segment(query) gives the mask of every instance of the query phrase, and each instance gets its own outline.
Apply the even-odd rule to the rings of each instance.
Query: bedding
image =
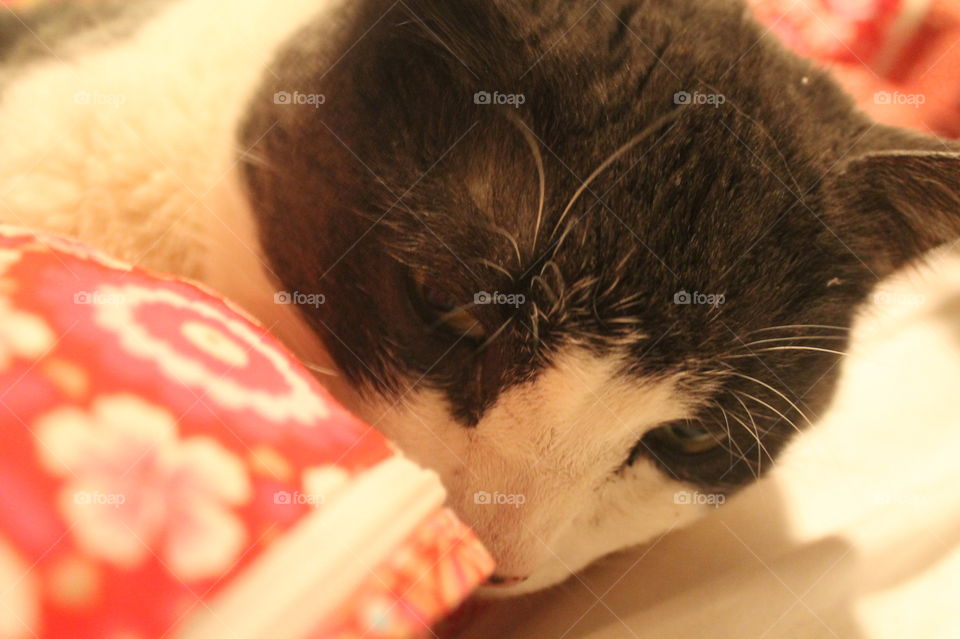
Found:
[[[442,506],[446,497],[437,477],[399,456],[380,435],[341,409],[269,333],[225,302],[190,284],[153,275],[103,256],[76,242],[6,227],[0,232],[0,638],[209,638],[418,637],[490,575],[493,563],[470,531]]]

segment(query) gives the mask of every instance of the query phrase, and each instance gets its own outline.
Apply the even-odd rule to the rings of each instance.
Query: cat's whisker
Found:
[[[490,222],[489,226],[491,230],[504,237],[511,244],[518,262],[518,266],[522,267],[523,263],[522,254],[516,237],[504,228]]]
[[[750,464],[743,449],[739,445],[733,435],[727,412],[719,403],[714,401],[713,405],[720,410],[724,419],[725,427],[725,431],[727,435],[727,439],[737,450],[737,454],[740,459],[747,463],[747,466],[751,469],[751,473],[758,479],[757,473]],[[730,449],[725,446],[725,447],[732,456],[733,452]]]
[[[681,109],[675,109],[658,119],[616,150],[603,162],[598,166],[575,192],[573,196],[557,220],[555,228],[559,229],[570,212],[585,192],[589,190],[590,185],[615,163],[626,154],[658,130],[664,125],[678,117],[681,113]]]
[[[484,352],[489,346],[493,344],[496,340],[509,326],[513,321],[514,317],[510,317],[492,334],[481,344],[477,350],[477,352]]]
[[[768,347],[757,349],[747,349],[750,351],[745,353],[735,350],[723,355],[719,356],[718,359],[723,361],[740,359],[755,358],[759,358],[760,353],[787,351],[792,351],[821,352],[846,357],[848,353],[831,349],[811,346],[801,346],[788,346]]]
[[[761,349],[758,349],[754,352],[788,351],[788,350],[821,352],[841,356],[846,356],[847,353],[830,349],[806,346],[780,346],[778,347],[769,347]]]
[[[799,433],[802,433],[802,430],[782,412],[766,402],[748,393],[740,391],[736,391],[736,393],[754,401],[768,409],[790,425],[793,429]]]
[[[512,281],[514,281],[514,276],[508,270],[496,263],[491,260],[484,258],[477,258],[475,261],[499,272],[503,274]]]
[[[307,362],[302,362],[302,365],[309,370],[326,376],[333,377],[339,377],[339,373],[335,370]]]
[[[782,337],[759,340],[741,344],[738,348],[748,348],[764,344],[798,340],[796,341],[835,340],[841,341],[849,339],[845,336],[796,336],[794,337]]]
[[[731,370],[730,374],[755,383],[769,390],[779,396],[793,408],[808,424],[812,426],[812,422],[804,412],[791,400],[782,392],[773,386],[762,381],[754,377],[737,372]]]
[[[768,451],[762,441],[759,430],[753,417],[753,414],[742,400],[735,392],[731,394],[743,408],[753,427],[753,430],[734,412],[730,413],[745,429],[753,435],[758,445],[757,471],[756,469],[757,476],[762,473],[763,463],[763,455],[766,454],[768,458],[772,459]]]
[[[768,327],[751,331],[748,334],[778,330],[789,330],[804,329],[808,328],[812,329],[833,330],[837,330],[845,332],[849,332],[851,328],[845,327],[828,325],[808,324],[795,324],[791,325],[784,325]]]
[[[539,202],[538,211],[534,228],[534,232],[532,245],[535,250],[536,248],[541,227],[545,208],[546,192],[546,177],[545,166],[543,156],[539,146],[539,142],[526,124],[515,114],[511,113],[510,119],[518,128],[521,132],[531,151],[538,171],[539,187]]]
[[[622,299],[611,307],[617,310],[622,310],[639,303],[643,295],[642,293],[636,293]]]
[[[626,271],[626,266],[629,261],[636,253],[637,247],[633,246],[611,271],[614,275],[613,279],[606,289],[595,297],[601,299],[605,299],[613,293],[621,283],[622,275]]]
[[[548,284],[541,275],[535,275],[531,280],[531,288],[538,284],[550,299],[551,303],[557,304],[560,299],[559,295]]]
[[[539,309],[537,306],[536,302],[533,302],[533,311],[531,315],[531,331],[534,338],[534,351],[538,350],[540,345],[539,324]]]

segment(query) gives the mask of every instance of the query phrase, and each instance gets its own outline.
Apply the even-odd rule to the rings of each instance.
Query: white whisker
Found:
[[[789,404],[808,424],[812,426],[812,422],[800,408],[783,393],[771,385],[751,376],[739,373],[740,372],[730,371],[730,374],[755,383],[764,387],[776,394]]]
[[[535,251],[536,248],[545,208],[546,188],[546,178],[545,167],[542,153],[539,147],[539,142],[527,125],[516,114],[512,114],[510,120],[519,128],[530,149],[537,167],[539,179],[539,206],[534,231],[532,246]]]
[[[762,473],[763,459],[763,453],[770,457],[769,451],[765,447],[762,442],[758,428],[748,407],[736,393],[732,393],[732,395],[744,409],[753,427],[752,432],[749,426],[739,418],[737,414],[732,412],[730,413],[746,430],[754,435],[758,446],[757,474]]]
[[[668,122],[676,118],[680,113],[679,108],[674,110],[659,118],[609,156],[583,183],[576,191],[556,222],[556,229],[560,228],[568,214],[594,181],[623,156]]]
[[[807,328],[829,330],[837,330],[847,332],[849,332],[849,327],[844,327],[828,325],[806,324],[796,324],[792,325],[788,325],[774,326],[752,331],[748,334],[778,330],[790,330]]]
[[[795,430],[799,433],[802,433],[801,429],[783,413],[771,405],[760,399],[748,393],[737,391],[738,394],[742,394],[743,396],[756,402],[765,407],[785,421]]]

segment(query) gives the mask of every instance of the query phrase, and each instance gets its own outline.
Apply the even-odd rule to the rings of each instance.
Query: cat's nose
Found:
[[[494,574],[487,581],[487,585],[499,587],[507,587],[517,585],[527,580],[528,576],[506,576]]]

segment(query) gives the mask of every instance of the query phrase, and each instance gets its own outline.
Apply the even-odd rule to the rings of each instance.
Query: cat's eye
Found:
[[[711,451],[719,447],[723,443],[716,435],[697,422],[684,420],[662,426],[648,433],[645,439],[658,447],[665,447],[672,451],[686,455],[696,455]]]
[[[473,305],[463,303],[452,295],[436,287],[424,283],[416,282],[414,288],[415,300],[418,308],[425,321],[433,328],[439,328],[457,336],[477,340],[483,339],[486,334],[485,328],[470,311]]]

